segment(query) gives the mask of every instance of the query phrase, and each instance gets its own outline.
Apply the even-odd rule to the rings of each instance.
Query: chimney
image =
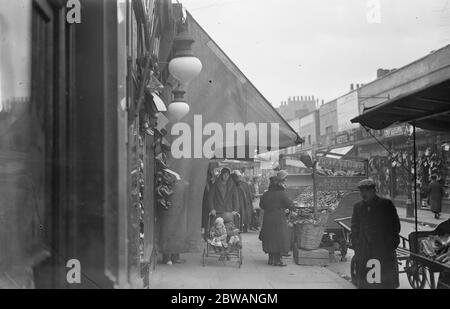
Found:
[[[301,96],[301,101],[303,101],[303,96]]]
[[[352,84],[354,83],[350,84],[350,91],[353,91],[354,89],[354,84]]]
[[[324,100],[322,100],[322,106],[324,104]]]

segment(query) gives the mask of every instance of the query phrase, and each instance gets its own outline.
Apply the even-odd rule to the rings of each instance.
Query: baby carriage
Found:
[[[206,258],[210,257],[214,257],[219,258],[219,260],[226,264],[226,261],[237,260],[239,269],[242,267],[243,261],[242,246],[230,246],[222,251],[217,253],[217,249],[210,243],[210,238],[209,236],[211,228],[215,221],[219,217],[224,219],[225,223],[229,224],[232,223],[235,229],[241,231],[242,224],[241,220],[241,216],[238,214],[234,215],[231,213],[217,212],[215,216],[211,215],[209,217],[206,229],[204,238],[205,242],[205,247],[203,251],[202,260],[203,266],[206,266]],[[241,237],[239,233],[240,244],[242,244]],[[230,237],[228,235],[227,240],[228,241]]]

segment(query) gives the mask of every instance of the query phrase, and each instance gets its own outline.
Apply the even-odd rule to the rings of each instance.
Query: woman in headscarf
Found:
[[[271,178],[268,191],[264,193],[261,199],[260,206],[264,210],[263,225],[260,235],[263,245],[263,251],[269,255],[268,265],[281,266],[281,267],[286,266],[281,259],[282,254],[290,251],[290,237],[288,224],[286,218],[286,210],[291,210],[293,207],[293,201],[290,200],[285,192],[286,186],[285,182],[288,175],[287,171],[279,171],[276,176]]]
[[[219,177],[212,186],[209,195],[209,214],[215,216],[217,211],[222,213],[227,212],[239,213],[239,203],[237,191],[236,186],[233,181],[230,177],[231,171],[227,168],[223,168]]]

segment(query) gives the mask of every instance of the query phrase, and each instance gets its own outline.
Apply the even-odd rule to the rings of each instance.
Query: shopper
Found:
[[[216,216],[216,212],[232,212],[235,214],[239,212],[239,203],[237,191],[236,186],[234,182],[230,177],[231,171],[227,168],[223,168],[219,177],[213,184],[209,193],[209,211],[210,215]]]
[[[399,285],[399,281],[398,266],[396,256],[396,250],[400,241],[399,235],[401,226],[397,212],[391,200],[379,197],[376,192],[375,184],[371,178],[360,182],[358,186],[362,200],[354,205],[351,227],[352,244],[355,251],[357,286],[361,288],[369,289],[373,288],[378,289],[396,289]]]
[[[441,207],[442,199],[444,195],[444,191],[443,186],[440,182],[437,181],[437,176],[432,174],[431,178],[431,182],[428,188],[428,197],[431,207],[432,212],[435,214],[435,218],[438,219],[440,218]]]
[[[263,224],[260,235],[260,241],[262,239],[263,251],[269,255],[268,265],[281,266],[281,267],[286,266],[281,259],[282,254],[290,251],[290,235],[285,213],[289,210],[293,208],[293,203],[288,197],[285,191],[286,187],[285,181],[288,175],[287,171],[279,171],[275,177],[271,177],[268,191],[264,193],[261,199],[260,205],[264,212]]]

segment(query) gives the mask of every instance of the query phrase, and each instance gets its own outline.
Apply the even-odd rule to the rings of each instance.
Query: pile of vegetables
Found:
[[[317,225],[326,225],[330,213],[333,213],[338,206],[341,198],[344,194],[344,192],[337,191],[317,192],[317,213],[314,217],[314,196],[312,187],[305,187],[299,195],[294,200],[297,206],[289,215],[289,222],[290,226],[297,224],[311,223]]]

